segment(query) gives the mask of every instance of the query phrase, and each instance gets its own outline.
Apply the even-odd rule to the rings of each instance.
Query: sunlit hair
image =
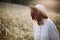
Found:
[[[30,7],[31,9],[31,14],[32,20],[36,20],[38,25],[44,24],[43,20],[41,19],[47,19],[49,17],[47,15],[39,10],[32,6]]]

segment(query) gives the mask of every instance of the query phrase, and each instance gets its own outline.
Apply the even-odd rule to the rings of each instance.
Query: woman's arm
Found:
[[[49,32],[49,36],[51,40],[59,40],[59,34],[57,29],[55,25],[52,21],[50,21],[50,25]]]

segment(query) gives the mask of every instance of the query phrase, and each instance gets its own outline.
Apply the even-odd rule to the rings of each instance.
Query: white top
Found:
[[[55,25],[50,19],[46,19],[45,21],[44,19],[44,25],[39,26],[37,23],[33,25],[34,38],[34,40],[59,40],[59,34]]]

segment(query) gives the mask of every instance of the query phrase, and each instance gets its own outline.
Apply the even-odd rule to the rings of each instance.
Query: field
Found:
[[[1,39],[6,40],[33,40],[34,39],[33,36],[33,25],[32,20],[30,16],[30,12],[29,14],[30,11],[28,7],[23,5],[10,4],[4,3],[6,4],[1,3],[0,6],[0,27],[2,27],[6,32],[5,33],[5,34],[3,32],[0,33],[1,37],[0,35],[1,38],[0,39],[3,40]],[[56,25],[59,31],[60,34],[60,14],[53,11],[48,11],[50,12],[46,15],[50,16],[48,17],[52,19],[50,20],[54,20],[53,21]],[[4,36],[2,36],[3,34],[4,34]],[[2,25],[3,26],[1,26],[1,25]],[[1,31],[1,30],[0,29],[0,31]]]

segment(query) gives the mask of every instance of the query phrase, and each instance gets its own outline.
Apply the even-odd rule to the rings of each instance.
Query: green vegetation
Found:
[[[34,0],[0,0],[0,2],[6,3],[10,3],[19,4],[27,5],[31,3],[29,2]]]

